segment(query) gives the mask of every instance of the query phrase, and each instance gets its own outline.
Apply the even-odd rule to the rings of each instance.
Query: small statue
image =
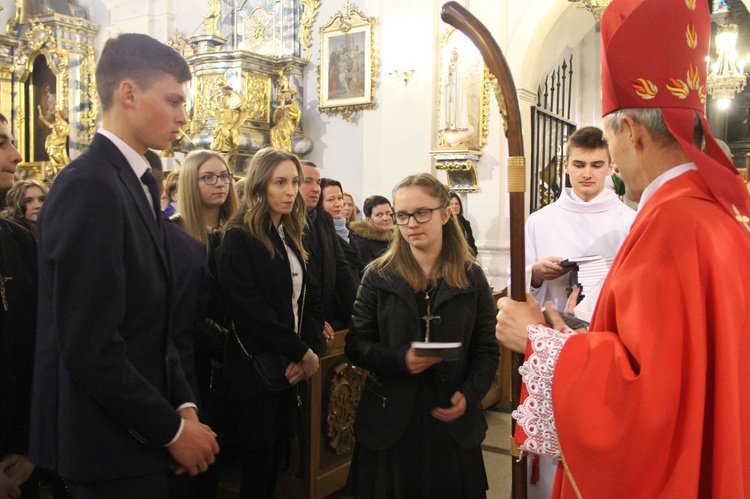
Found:
[[[221,10],[220,0],[209,0],[208,8],[208,12],[204,15],[203,22],[206,28],[206,33],[215,36],[221,37],[221,34],[219,26]]]
[[[59,110],[55,110],[54,117],[54,122],[50,123],[44,116],[41,106],[39,106],[39,120],[49,128],[49,133],[45,139],[45,149],[51,163],[51,170],[48,174],[57,174],[61,168],[67,165],[70,161],[67,150],[67,141],[70,130],[70,126],[62,116]]]
[[[296,129],[301,118],[301,110],[299,102],[292,97],[296,94],[295,90],[288,88],[288,80],[282,68],[279,72],[279,104],[274,112],[273,119],[275,125],[271,128],[270,133],[271,145],[276,148],[292,152],[292,138],[293,134]]]
[[[228,152],[235,151],[239,145],[239,127],[242,122],[245,105],[244,98],[230,86],[226,85],[222,89],[223,96],[220,101],[217,114],[218,120],[214,130],[214,139],[210,146],[211,150],[223,152]]]
[[[170,158],[175,156],[175,147],[179,148],[182,147],[182,140],[185,139],[192,145],[195,146],[194,142],[190,138],[185,132],[184,129],[185,128],[189,129],[191,123],[189,122],[181,128],[180,127],[178,136],[176,140],[170,143],[170,145],[159,153],[159,157],[168,157]]]

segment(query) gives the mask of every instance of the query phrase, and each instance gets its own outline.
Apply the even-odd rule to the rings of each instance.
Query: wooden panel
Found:
[[[334,340],[328,342],[326,354],[321,357],[319,372],[310,380],[308,393],[305,402],[305,454],[292,459],[293,464],[279,480],[279,488],[284,497],[307,498],[324,498],[345,487],[354,445],[353,426],[355,413],[366,375],[365,371],[348,363],[343,351],[347,331],[336,331]]]

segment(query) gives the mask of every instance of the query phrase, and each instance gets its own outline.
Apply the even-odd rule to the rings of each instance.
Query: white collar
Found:
[[[150,165],[144,156],[140,154],[124,141],[113,133],[103,128],[99,128],[97,132],[110,140],[120,151],[128,162],[135,174],[140,179],[145,172],[150,169]]]
[[[641,211],[647,202],[656,192],[662,186],[669,181],[691,170],[697,170],[696,164],[692,163],[687,163],[676,166],[668,170],[657,177],[644,189],[638,207],[638,211]]]

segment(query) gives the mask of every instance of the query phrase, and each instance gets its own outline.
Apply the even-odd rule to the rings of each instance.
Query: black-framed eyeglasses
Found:
[[[394,224],[401,226],[408,224],[411,217],[413,217],[417,223],[421,224],[429,222],[432,218],[434,211],[442,209],[443,207],[430,208],[432,209],[424,208],[420,209],[412,213],[402,212],[400,211],[393,213],[393,220]]]
[[[233,178],[232,174],[228,172],[225,172],[218,175],[211,173],[206,174],[198,177],[198,180],[202,180],[206,185],[215,185],[220,178],[224,184],[230,183]]]

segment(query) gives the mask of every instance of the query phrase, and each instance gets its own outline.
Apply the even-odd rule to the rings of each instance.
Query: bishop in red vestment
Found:
[[[750,201],[740,175],[712,138],[704,113],[706,86],[706,58],[710,34],[708,4],[701,0],[613,0],[602,18],[602,84],[605,137],[632,200],[640,200],[638,214],[603,286],[589,332],[577,334],[563,327],[559,331],[542,324],[541,312],[531,298],[524,304],[505,299],[499,301],[497,336],[503,344],[528,356],[522,368],[525,398],[514,415],[518,421],[516,441],[525,450],[561,458],[553,497],[683,497],[750,498],[750,372],[745,366],[750,358]],[[705,134],[694,135],[695,123]]]

